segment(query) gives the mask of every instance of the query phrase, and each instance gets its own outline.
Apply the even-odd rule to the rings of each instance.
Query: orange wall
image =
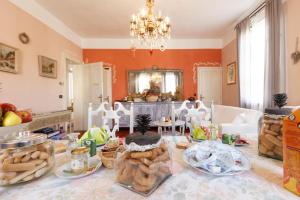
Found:
[[[223,97],[222,101],[223,105],[234,106],[239,107],[239,88],[238,71],[237,72],[237,80],[236,84],[228,85],[227,86],[226,68],[228,64],[235,62],[237,62],[237,41],[238,40],[234,39],[222,49],[222,57],[223,77],[223,86],[222,91]],[[237,65],[237,70],[238,70],[238,66]]]
[[[116,75],[117,81],[113,85],[113,101],[124,98],[128,94],[127,75],[128,70],[151,68],[153,66],[157,66],[162,69],[182,69],[184,78],[183,82],[184,84],[184,97],[187,98],[194,95],[197,91],[197,87],[196,83],[193,83],[193,65],[198,62],[216,62],[221,63],[221,49],[215,49],[181,50],[168,50],[161,52],[158,50],[154,50],[152,56],[148,50],[138,50],[134,53],[129,49],[117,49],[113,50],[93,49],[83,49],[83,58],[84,62],[89,63],[97,62],[101,61],[106,62],[112,64],[116,66]]]

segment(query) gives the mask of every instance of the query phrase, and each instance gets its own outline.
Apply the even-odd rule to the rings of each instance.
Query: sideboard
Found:
[[[172,111],[172,102],[134,102],[133,105],[134,115],[134,119],[137,115],[142,114],[148,114],[151,116],[151,120],[153,121],[157,121],[161,120],[162,117],[171,117]],[[120,122],[119,127],[129,127],[129,116],[122,116],[120,119],[119,124]],[[130,109],[131,103],[129,102],[120,102],[126,109]],[[174,104],[175,108],[179,108],[183,102],[179,101],[175,101]],[[191,105],[194,103],[190,103]],[[179,116],[180,118],[183,116]]]

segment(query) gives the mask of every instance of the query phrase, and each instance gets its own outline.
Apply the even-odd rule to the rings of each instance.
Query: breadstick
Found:
[[[4,162],[2,161],[7,158],[9,155],[7,151],[4,151],[6,152],[2,152],[4,153],[0,155],[0,162]]]
[[[25,150],[25,149],[19,152],[13,153],[13,157],[22,157],[26,155],[27,154],[29,154],[37,150],[38,149],[34,146],[32,147],[31,147]]]
[[[50,146],[49,142],[45,143],[44,143],[37,146],[37,150],[44,152],[46,152],[50,154],[51,152],[51,144]]]
[[[133,182],[132,185],[134,189],[140,192],[146,192],[150,190],[151,189],[153,188],[150,186],[143,186],[135,182]]]
[[[21,162],[28,162],[29,161],[31,157],[30,154],[28,154],[24,156],[21,160]]]
[[[132,165],[136,166],[140,164],[142,163],[138,160],[136,159],[135,159],[129,159],[128,162]]]
[[[160,146],[160,147],[163,151],[167,151],[168,149],[167,145],[165,143],[161,143]]]
[[[34,169],[35,165],[34,163],[18,163],[16,164],[3,164],[2,170],[5,172],[15,172],[26,171]]]
[[[49,156],[49,154],[44,152],[40,152],[39,157],[39,159],[44,160],[48,158]]]
[[[15,177],[16,177],[17,173],[15,172],[3,172],[1,173],[0,174],[0,179],[10,180],[11,179]]]
[[[9,157],[5,159],[4,158],[3,165],[8,164],[12,164],[14,162],[14,158],[10,157]]]
[[[34,177],[38,178],[39,177],[46,173],[48,171],[49,167],[45,167],[43,168],[42,168],[35,172]]]
[[[22,173],[17,176],[11,180],[10,179],[9,184],[13,184],[16,183],[26,177],[29,176],[29,175],[34,173],[38,170],[46,166],[47,164],[47,162],[43,162],[43,163],[33,169]]]
[[[152,155],[152,151],[148,151],[144,152],[132,152],[131,154],[131,158],[138,158],[136,159],[141,158],[150,158]]]
[[[21,161],[21,157],[15,157],[14,159],[14,163],[20,163]]]
[[[148,175],[148,176],[140,170],[137,170],[136,176],[134,177],[134,181],[139,184],[143,186],[151,187],[156,183],[157,177],[154,175]]]
[[[274,135],[272,136],[276,136],[279,134],[271,130],[265,129],[264,128],[264,132],[267,134]]]
[[[141,164],[138,166],[141,171],[149,175],[154,174],[158,171],[158,168],[154,168],[152,169],[143,164]]]
[[[32,153],[31,156],[32,159],[37,159],[39,156],[41,152],[40,151],[36,151]]]
[[[277,146],[282,147],[282,142],[278,139],[272,135],[268,134],[265,135],[266,139],[267,139],[271,142]]]
[[[22,181],[26,181],[24,182],[32,180],[34,177],[34,175],[32,174],[22,179]]]
[[[35,166],[38,165],[39,165],[45,161],[43,160],[32,160],[30,161],[29,162],[29,163],[33,163]]]
[[[164,153],[155,159],[154,158],[153,162],[157,162],[166,161],[170,159],[169,156],[169,155],[168,151],[165,151]]]
[[[144,164],[148,166],[150,166],[152,163],[152,161],[146,158],[141,158],[140,161]]]

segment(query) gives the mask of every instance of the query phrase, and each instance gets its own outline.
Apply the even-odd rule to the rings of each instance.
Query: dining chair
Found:
[[[119,121],[121,117],[125,116],[129,116],[130,120],[130,128],[129,133],[133,133],[133,104],[131,104],[130,110],[126,109],[121,103],[117,102],[115,104],[115,110],[113,110],[112,106],[110,106],[108,102],[104,102],[100,104],[100,106],[95,110],[93,110],[93,104],[91,103],[89,104],[88,115],[88,128],[92,128],[92,124],[93,118],[94,117],[96,116],[101,117],[102,127],[104,127],[111,137],[116,137],[116,131],[119,131]],[[112,128],[110,128],[112,123],[113,124]]]
[[[176,132],[176,124],[183,124],[179,126],[180,132],[183,136],[184,135],[185,129],[185,123],[181,123],[184,122],[180,117],[184,111],[191,109],[186,105],[191,102],[187,100],[185,100],[181,105],[180,107],[176,109],[175,106],[174,102],[172,102],[172,111],[171,115],[172,125],[172,134],[175,134]],[[177,118],[179,119],[176,119]]]
[[[198,126],[202,126],[207,127],[212,123],[213,111],[214,105],[213,107],[213,102],[211,102],[211,108],[206,107],[203,101],[197,100],[195,101],[196,107],[193,106],[188,112],[185,116],[186,118],[186,125],[189,129],[191,134],[193,132],[194,126],[194,125]]]

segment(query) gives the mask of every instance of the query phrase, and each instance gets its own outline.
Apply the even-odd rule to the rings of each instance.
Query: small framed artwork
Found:
[[[227,65],[226,77],[227,75],[227,83],[228,85],[235,84],[236,84],[236,79],[237,75],[236,72],[237,74],[236,70],[237,72],[236,67],[236,62],[234,62]]]
[[[18,73],[18,50],[15,48],[2,43],[0,43],[0,71],[2,71],[12,73]]]
[[[43,56],[38,56],[39,70],[39,75],[44,77],[53,78],[57,78],[57,61],[53,59]]]

